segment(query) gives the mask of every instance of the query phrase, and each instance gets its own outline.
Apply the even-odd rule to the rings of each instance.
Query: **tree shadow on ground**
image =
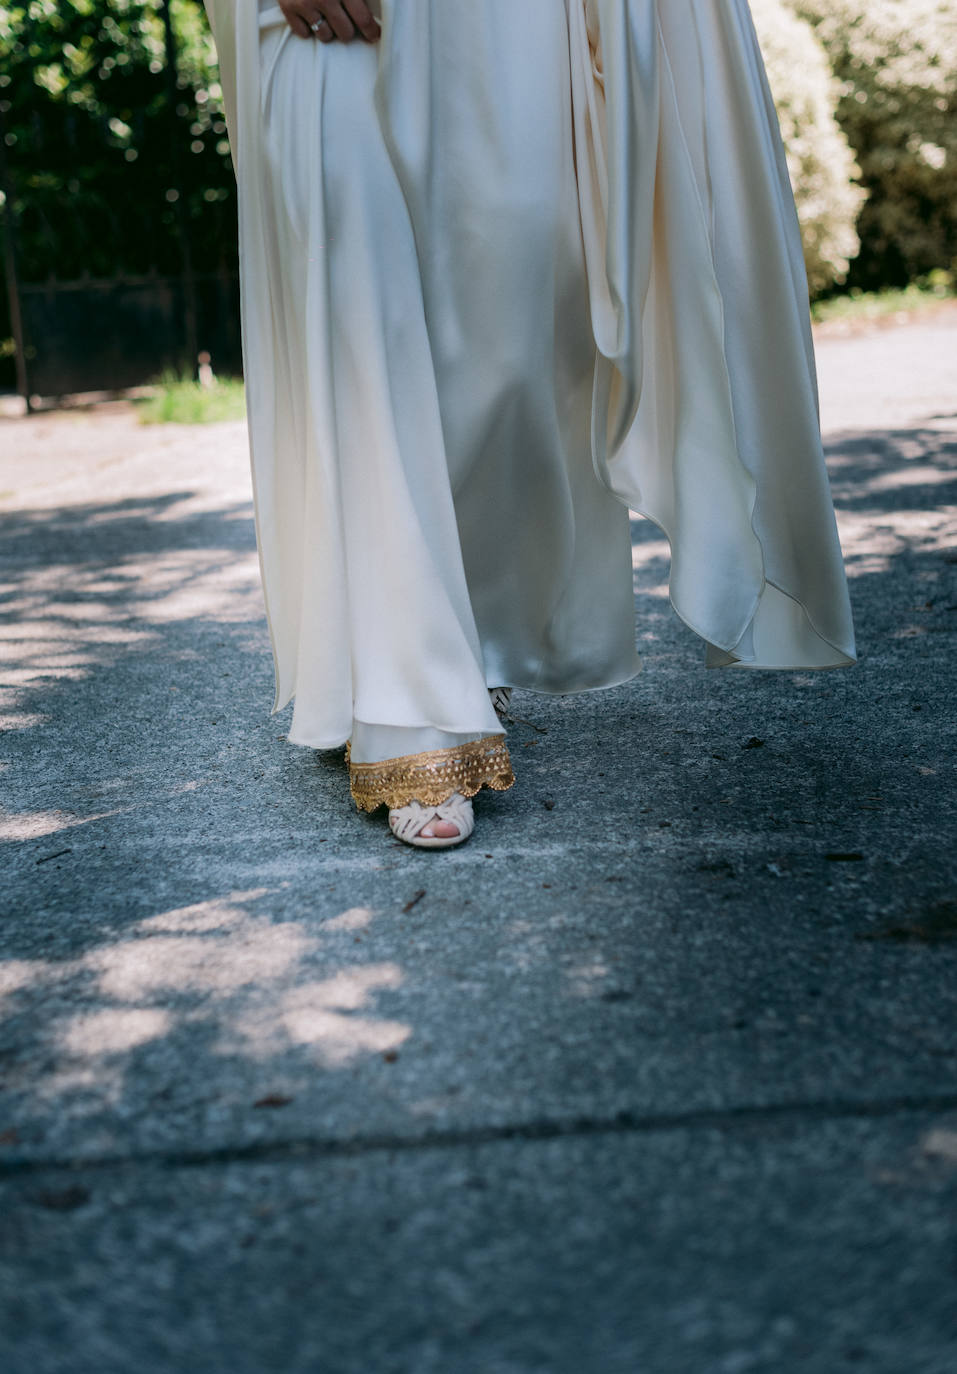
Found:
[[[650,1101],[723,1082],[728,1093],[768,1092],[783,1064],[810,1053],[828,991],[834,998],[833,1051],[854,1082],[867,1082],[875,1045],[901,1079],[954,1053],[944,1025],[952,1000],[940,965],[939,1014],[920,1024],[888,1008],[884,980],[923,952],[854,938],[952,890],[952,811],[939,746],[955,718],[947,674],[957,600],[953,537],[957,448],[952,435],[927,425],[910,431],[836,436],[828,446],[863,657],[848,674],[705,674],[700,646],[671,613],[665,591],[667,549],[653,525],[635,523],[638,629],[647,671],[626,688],[573,700],[528,698],[522,710],[548,733],[515,727],[522,788],[485,806],[486,838],[428,868],[350,810],[341,759],[288,747],[281,718],[267,716],[273,682],[250,508],[241,502],[194,511],[191,491],[4,515],[4,807],[0,830],[5,859],[0,1068],[10,1103],[7,1145],[61,1155],[268,1134],[276,1114],[301,1099],[297,1129],[351,1130],[366,1120],[397,1130],[449,1118],[477,1076],[515,1110],[509,1080],[528,1081],[527,1045],[540,1043],[536,1110],[560,1110],[578,1095],[615,1102],[617,1077]],[[491,996],[516,1029],[489,1063],[479,1054]],[[402,1075],[408,1045],[427,1046],[432,1066],[417,1080]],[[673,1039],[673,1061],[640,1057]],[[595,1034],[607,1045],[607,1063],[595,1070]],[[768,923],[768,911],[784,905],[789,921]],[[583,792],[594,832],[581,828]]]

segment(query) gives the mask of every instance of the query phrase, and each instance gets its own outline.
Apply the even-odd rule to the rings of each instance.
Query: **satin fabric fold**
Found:
[[[854,661],[855,647],[849,600],[822,448],[814,357],[800,232],[779,127],[746,0],[572,0],[569,11],[578,169],[594,333],[599,353],[594,388],[593,447],[597,472],[622,500],[660,524],[672,544],[671,598],[679,615],[707,642],[709,665],[794,668],[843,666]]]
[[[275,711],[295,697],[293,740],[321,747],[367,731],[370,758],[401,741],[476,738],[500,730],[484,688],[505,682],[561,692],[610,685],[636,672],[625,506],[654,518],[672,540],[672,603],[708,646],[708,663],[793,667],[833,666],[854,659],[853,633],[820,440],[806,294],[796,215],[758,46],[744,0],[527,0],[510,49],[509,26],[459,0],[383,0],[381,44],[323,45],[292,37],[278,9],[249,0],[206,0],[217,44],[239,193],[244,345],[257,539],[276,670]]]
[[[290,740],[329,748],[352,737],[356,761],[368,753],[368,732],[380,726],[448,732],[449,743],[501,729],[488,700],[482,656],[461,556],[434,376],[420,361],[430,354],[415,242],[374,113],[375,56],[367,46],[340,47],[333,53],[278,26],[264,35],[261,48],[262,190],[268,216],[270,291],[282,410],[276,417],[272,451],[295,450],[301,466],[292,475],[296,520],[276,532],[295,584],[297,623],[290,631],[292,666],[287,693],[296,697]],[[287,586],[279,593],[279,619],[291,619]]]
[[[355,763],[449,746],[501,732],[486,687],[508,684],[562,692],[614,685],[637,672],[628,513],[593,477],[588,438],[593,363],[571,130],[569,54],[564,10],[537,0],[538,12],[512,17],[512,59],[504,65],[491,34],[481,52],[452,4],[416,0],[384,18],[383,44],[324,45],[294,38],[276,7],[263,7],[245,60],[241,5],[223,23],[237,73],[231,111],[240,193],[245,352],[258,538],[277,669],[276,709],[296,699],[289,740],[322,748],[351,738]],[[445,79],[425,80],[428,61]]]

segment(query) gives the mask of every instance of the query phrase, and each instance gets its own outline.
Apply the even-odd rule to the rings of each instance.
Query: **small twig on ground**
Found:
[[[72,853],[72,848],[67,848],[57,852],[37,859],[36,864],[41,864],[63,856]]]

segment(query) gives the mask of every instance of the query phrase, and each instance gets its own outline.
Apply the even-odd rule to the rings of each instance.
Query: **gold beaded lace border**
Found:
[[[391,809],[402,807],[415,800],[426,806],[437,806],[456,793],[472,798],[484,785],[499,791],[509,790],[515,780],[504,734],[499,734],[451,748],[398,757],[375,763],[353,763],[347,748],[352,796],[360,810],[372,812],[385,803]]]

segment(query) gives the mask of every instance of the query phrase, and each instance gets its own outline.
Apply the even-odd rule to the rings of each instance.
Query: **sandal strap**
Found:
[[[439,819],[457,825],[462,833],[471,833],[474,828],[474,814],[472,801],[459,793],[454,793],[444,802],[439,804],[434,810]]]
[[[427,807],[414,800],[405,806],[389,810],[389,826],[398,839],[410,842],[419,837],[428,824],[436,819],[453,824],[458,828],[460,836],[463,840],[469,837],[474,829],[474,815],[471,800],[455,792],[446,801]]]
[[[488,689],[491,703],[496,714],[501,721],[508,722],[513,689],[509,687],[495,687]]]

